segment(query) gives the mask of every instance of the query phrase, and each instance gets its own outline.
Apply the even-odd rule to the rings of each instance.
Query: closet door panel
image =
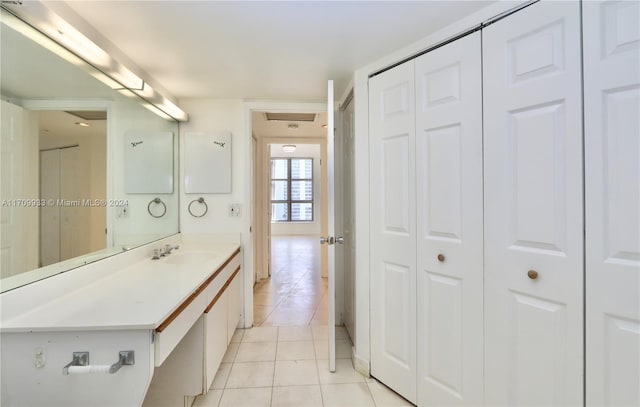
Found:
[[[579,2],[539,2],[487,27],[483,34],[485,252],[485,405],[576,405],[582,403],[583,349],[583,209],[581,79]]]
[[[481,45],[479,32],[474,33],[416,59],[416,129],[417,199],[418,341],[418,405],[478,405],[482,403],[483,312],[482,229],[482,116],[481,81]]]
[[[412,61],[370,79],[370,95],[371,245],[371,374],[409,400],[416,402],[416,274],[415,181],[415,132],[414,65]]]
[[[640,404],[640,294],[640,125],[638,114],[640,110],[640,6],[638,2],[607,1],[603,2],[585,2],[583,6],[585,95],[586,247],[586,389],[587,405],[599,406],[632,405]]]

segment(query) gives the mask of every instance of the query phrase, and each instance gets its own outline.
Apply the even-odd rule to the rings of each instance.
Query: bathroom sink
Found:
[[[170,255],[165,259],[165,263],[170,264],[199,264],[208,262],[213,260],[218,256],[213,252],[183,252],[181,253],[175,253]]]

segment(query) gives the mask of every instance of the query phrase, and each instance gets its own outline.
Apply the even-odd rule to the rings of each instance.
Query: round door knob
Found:
[[[437,258],[439,262],[444,262],[445,260],[445,256],[442,254],[438,254]]]
[[[528,277],[533,280],[537,279],[538,275],[538,272],[534,270],[529,270],[527,273]]]

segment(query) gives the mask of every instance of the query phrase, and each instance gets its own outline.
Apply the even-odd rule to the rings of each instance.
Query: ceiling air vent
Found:
[[[302,122],[314,122],[316,117],[316,113],[270,113],[265,113],[267,121],[280,121],[295,122],[293,121]]]
[[[105,111],[64,111],[67,113],[82,119],[85,120],[106,120],[107,118],[107,112]]]

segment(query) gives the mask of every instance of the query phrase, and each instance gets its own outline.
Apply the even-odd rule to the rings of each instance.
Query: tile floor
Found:
[[[351,342],[344,327],[336,327],[336,373],[330,373],[328,369],[327,282],[320,275],[320,245],[316,236],[273,236],[272,241],[272,278],[259,282],[254,288],[254,328],[236,331],[208,394],[197,398],[194,406],[205,407],[245,406],[249,407],[272,406],[304,407],[309,406],[337,406],[344,407],[367,406],[407,406],[411,405],[374,379],[367,378],[354,370],[351,359]]]
[[[313,236],[272,236],[271,278],[258,282],[254,288],[254,326],[286,326],[327,325],[328,319],[328,313],[327,280],[320,275],[320,250],[319,237]]]
[[[367,378],[354,370],[350,357],[351,344],[343,327],[337,327],[337,360],[335,373],[329,372],[327,354],[327,325],[307,325],[303,326],[270,326],[256,327],[246,330],[237,330],[208,393],[196,399],[194,407],[222,407],[239,406],[254,407],[267,406],[276,407],[337,406],[344,407],[367,406],[411,406],[406,401],[373,379]]]

